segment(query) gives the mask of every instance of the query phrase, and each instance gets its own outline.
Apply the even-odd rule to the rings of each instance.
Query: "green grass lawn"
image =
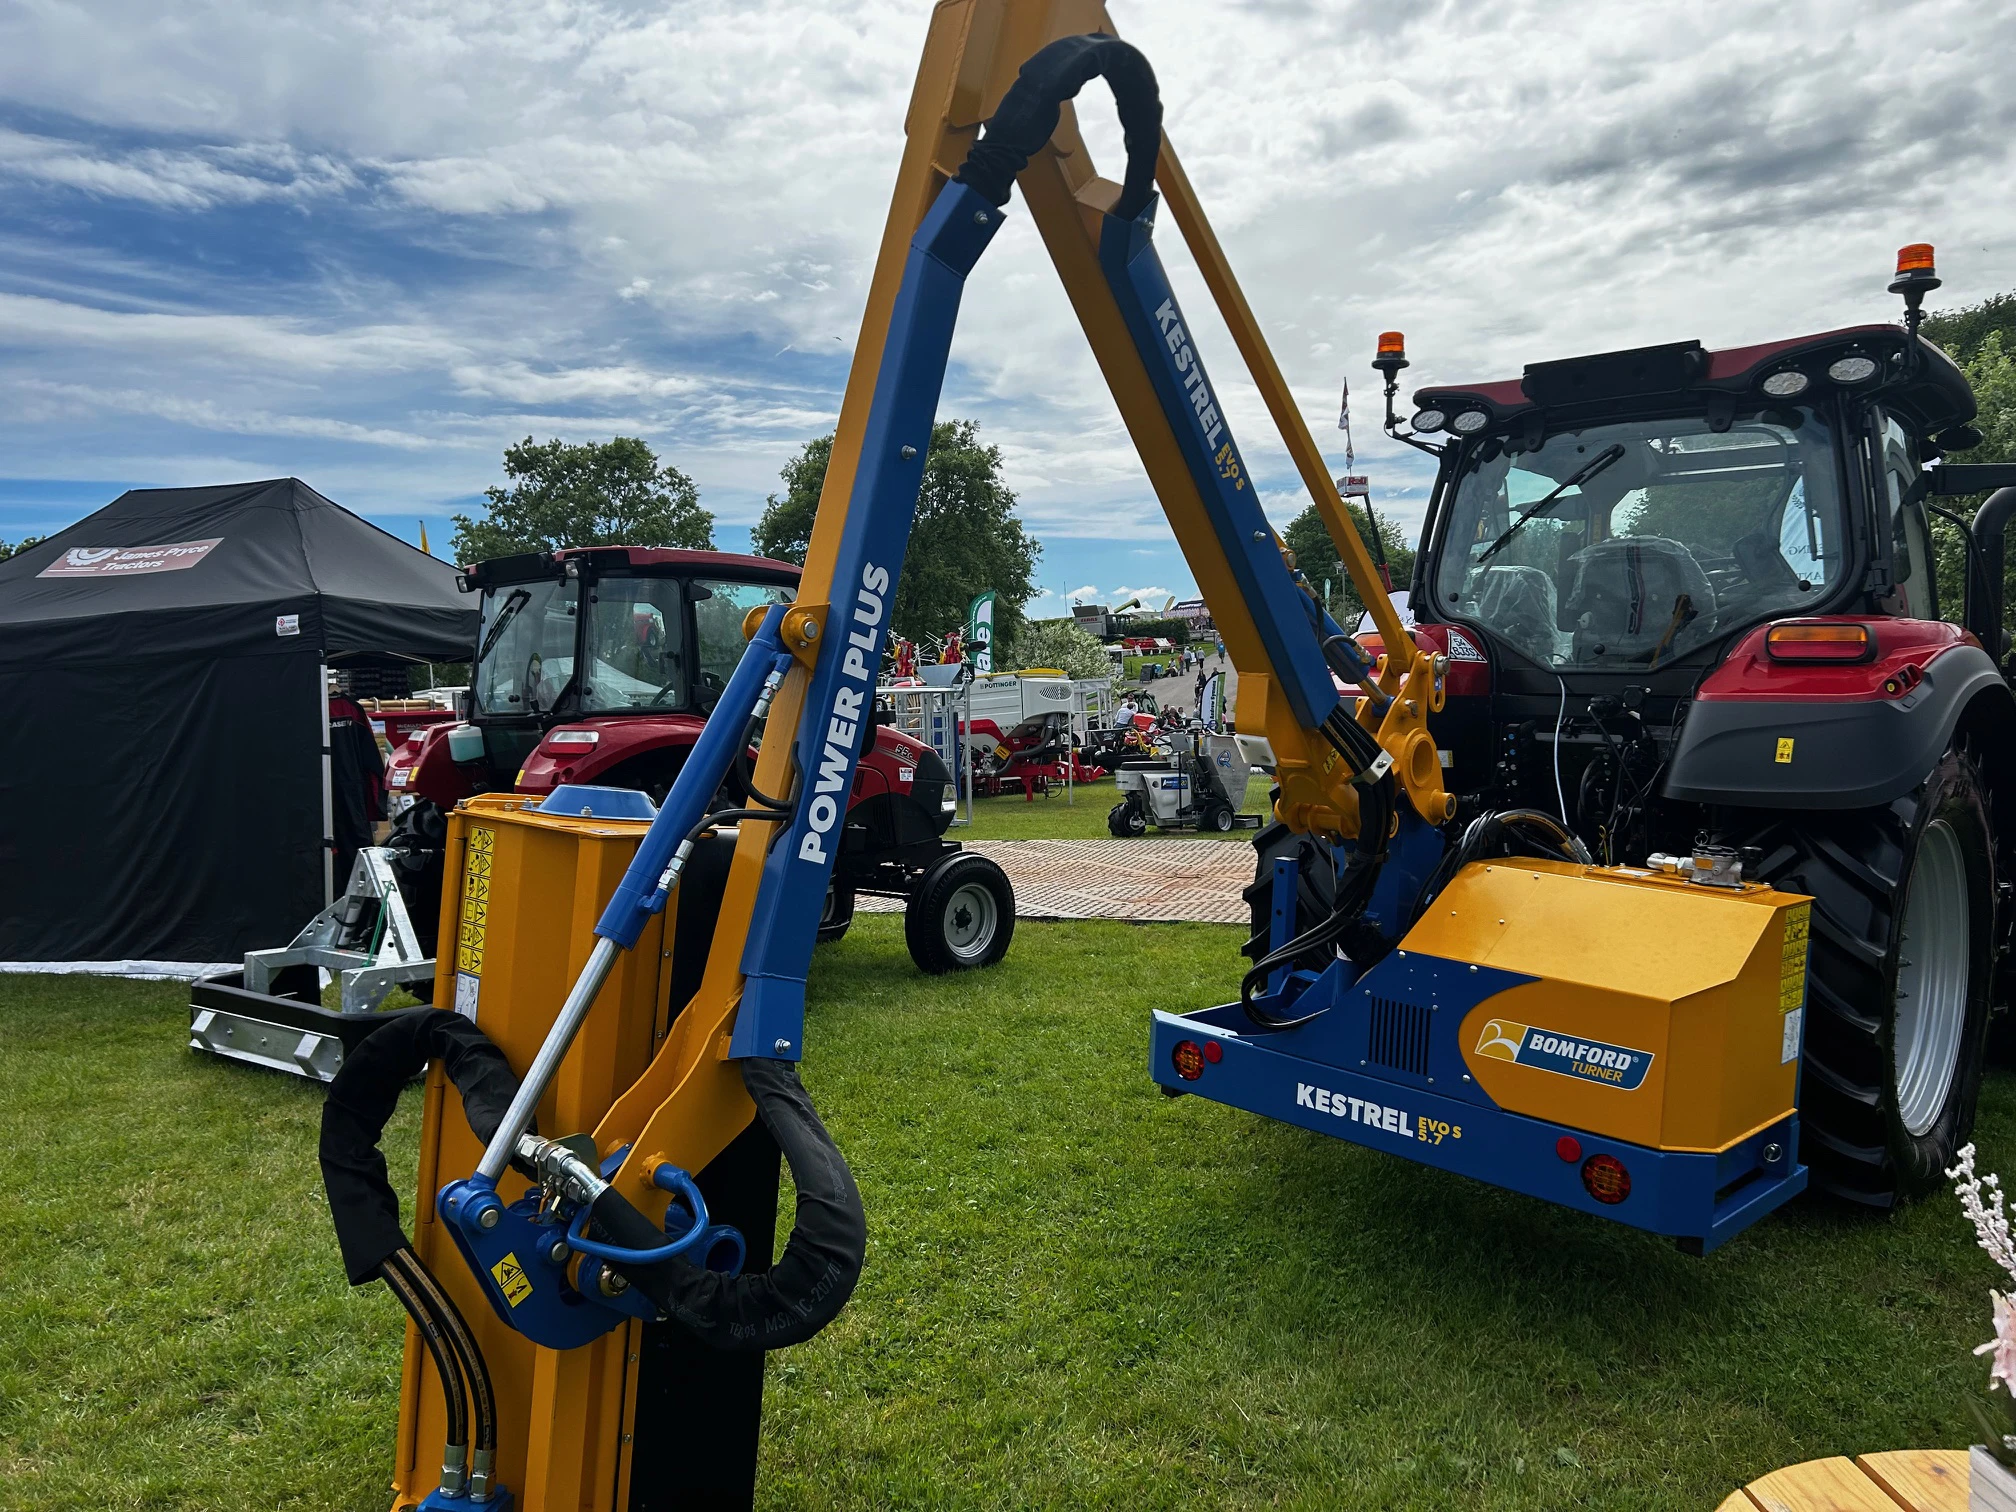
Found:
[[[817,959],[806,1082],[859,1175],[870,1222],[869,1262],[857,1297],[825,1336],[772,1359],[760,1503],[775,1508],[969,1507],[1711,1508],[1736,1484],[1790,1460],[1910,1445],[1964,1445],[1993,1271],[1949,1198],[1881,1220],[1804,1200],[1703,1261],[1637,1233],[1205,1102],[1161,1097],[1142,1066],[1148,1005],[1207,1003],[1234,991],[1237,930],[1210,926],[1024,923],[1002,968],[933,982],[912,970],[896,918],[867,916]],[[0,978],[0,1475],[0,1509],[308,1508],[385,1512],[402,1318],[383,1289],[345,1286],[316,1175],[317,1087],[187,1053],[183,992],[173,985]],[[1985,1164],[2016,1174],[2016,1078],[1991,1073],[1978,1130]],[[387,1134],[394,1179],[413,1170],[419,1101],[411,1095]]]
[[[1077,787],[1068,795],[1063,788],[1025,800],[1019,793],[973,800],[973,825],[953,827],[946,838],[958,840],[1108,839],[1107,814],[1121,798],[1111,777]],[[1240,812],[1263,815],[1268,809],[1270,777],[1250,776]],[[1225,836],[1191,831],[1165,832],[1151,828],[1149,834],[1245,843],[1252,839],[1253,830],[1238,829]]]

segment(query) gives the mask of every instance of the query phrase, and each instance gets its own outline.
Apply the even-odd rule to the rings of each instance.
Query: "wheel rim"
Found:
[[[969,883],[958,888],[947,902],[944,915],[944,936],[947,947],[955,958],[963,962],[979,959],[985,955],[994,938],[998,924],[998,912],[992,892],[978,883]]]
[[[1957,835],[1945,820],[1933,820],[1921,838],[1905,905],[1896,993],[1894,1047],[1897,1107],[1900,1119],[1911,1136],[1922,1136],[1933,1126],[1945,1104],[1955,1073],[1967,1014],[1971,924],[1965,858]]]

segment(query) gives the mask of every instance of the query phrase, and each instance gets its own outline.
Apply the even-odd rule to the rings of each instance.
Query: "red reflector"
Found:
[[[1201,1077],[1204,1064],[1203,1052],[1197,1043],[1188,1039],[1177,1042],[1172,1053],[1172,1062],[1177,1073],[1182,1079],[1195,1081]]]
[[[1575,1162],[1581,1158],[1581,1147],[1579,1141],[1572,1136],[1564,1135],[1558,1139],[1555,1147],[1558,1158],[1565,1162]]]
[[[1217,1064],[1222,1060],[1223,1054],[1222,1046],[1215,1040],[1208,1040],[1203,1042],[1202,1051],[1204,1058],[1212,1064]]]
[[[1874,635],[1867,625],[1803,621],[1793,621],[1774,625],[1767,631],[1765,642],[1767,654],[1774,660],[1808,662],[1863,662],[1873,659],[1877,649]]]
[[[1630,1195],[1631,1181],[1628,1171],[1621,1161],[1606,1153],[1590,1157],[1583,1165],[1581,1172],[1583,1185],[1590,1196],[1601,1203],[1614,1204],[1623,1202]]]

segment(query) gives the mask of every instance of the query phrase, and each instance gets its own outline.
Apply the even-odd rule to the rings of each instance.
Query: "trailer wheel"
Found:
[[[924,874],[911,893],[905,916],[905,939],[913,959],[921,971],[934,975],[991,965],[1003,957],[1012,938],[1015,921],[1013,886],[997,863],[968,851],[948,855]]]
[[[1215,802],[1207,806],[1200,817],[1199,826],[1202,830],[1218,833],[1230,833],[1234,827],[1235,813],[1230,805],[1220,802]]]
[[[853,920],[856,900],[854,889],[838,882],[829,885],[816,934],[816,941],[821,944],[835,942],[845,936]]]
[[[1118,838],[1140,837],[1146,833],[1147,819],[1145,812],[1131,797],[1114,806],[1108,816],[1109,833]]]
[[[1881,809],[1797,816],[1772,825],[1759,838],[1766,852],[1758,873],[1780,888],[1814,896],[1801,1085],[1802,1153],[1817,1185],[1853,1201],[1884,1208],[1934,1190],[1972,1129],[1984,1063],[1990,996],[1994,866],[1984,790],[1971,760],[1950,749],[1918,791]]]

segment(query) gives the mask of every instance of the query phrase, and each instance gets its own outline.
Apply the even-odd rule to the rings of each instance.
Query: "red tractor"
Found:
[[[1918,298],[1933,285],[1930,247],[1912,247],[1899,261],[1905,325],[1870,324],[1720,351],[1689,342],[1528,365],[1520,378],[1422,388],[1406,428],[1390,412],[1405,351],[1396,332],[1380,339],[1391,432],[1438,459],[1410,593],[1422,643],[1446,657],[1446,705],[1429,720],[1459,820],[1473,819],[1452,859],[1394,854],[1424,871],[1517,849],[1507,818],[1546,828],[1600,864],[1668,871],[1709,887],[1759,881],[1812,897],[1809,991],[1787,982],[1783,1057],[1803,1058],[1799,1100],[1805,1158],[1817,1186],[1877,1207],[1936,1189],[1973,1123],[1992,1009],[2006,1000],[2016,847],[2016,703],[2003,663],[2001,532],[2016,504],[2016,467],[1953,460],[1980,441],[1969,382],[1941,350],[1916,334]],[[1262,832],[1254,953],[1265,949],[1273,858],[1300,855],[1300,913],[1320,918],[1337,883],[1332,856],[1277,824]],[[1941,584],[1928,515],[1954,517],[1938,500],[2002,489],[1956,534],[1964,605]]]
[[[743,620],[749,609],[793,599],[800,569],[759,556],[609,545],[516,556],[475,564],[461,574],[464,591],[481,593],[483,613],[463,722],[418,730],[394,750],[389,775],[402,893],[430,952],[437,922],[446,808],[475,793],[513,790],[542,797],[561,785],[622,787],[663,801],[744,649]],[[1006,952],[1014,926],[1013,890],[998,865],[943,838],[956,808],[952,774],[931,748],[876,720],[854,782],[842,847],[820,927],[821,941],[839,939],[851,924],[857,892],[905,898],[907,943],[919,968],[933,973],[992,964]]]

